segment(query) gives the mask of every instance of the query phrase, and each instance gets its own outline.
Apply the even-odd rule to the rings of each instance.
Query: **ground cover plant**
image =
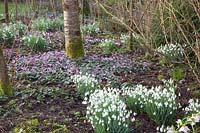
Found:
[[[85,0],[81,1],[67,0],[63,0],[63,5],[59,0],[27,1],[8,1],[8,13],[6,9],[6,0],[5,3],[0,0],[0,48],[3,52],[3,57],[0,61],[0,86],[5,86],[5,74],[14,91],[12,97],[0,92],[0,132],[29,133],[42,132],[59,133],[150,133],[196,133],[200,132],[200,97],[199,62],[199,24],[198,5],[200,4],[198,0],[188,1],[151,1],[146,0],[130,1],[117,1],[113,0],[103,1],[96,0],[92,1]]]

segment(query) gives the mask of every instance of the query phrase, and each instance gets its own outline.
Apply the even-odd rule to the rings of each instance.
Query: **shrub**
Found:
[[[47,42],[43,37],[34,35],[29,35],[31,36],[27,36],[23,38],[24,44],[32,50],[34,51],[43,50],[45,49],[47,44],[49,44]]]
[[[111,54],[111,52],[113,52],[117,50],[117,47],[114,40],[112,39],[107,39],[105,40],[98,45],[101,47],[105,54]]]
[[[94,23],[92,24],[83,25],[81,29],[82,29],[83,36],[84,35],[88,35],[97,34],[100,30],[98,26],[98,24]]]
[[[154,120],[157,124],[161,125],[165,125],[172,124],[169,122],[172,122],[176,115],[176,112],[180,105],[176,102],[176,93],[175,95],[176,86],[174,85],[172,80],[167,80],[169,81],[162,81],[164,82],[164,86],[162,88],[161,86],[155,87],[150,88],[152,89],[147,89],[146,87],[139,85],[132,87],[127,87],[123,88],[123,94],[125,95],[125,99],[128,106],[129,107],[135,111],[139,110],[139,112],[143,112],[147,113],[150,118]]]
[[[78,94],[83,98],[87,97],[97,89],[101,88],[100,87],[97,80],[89,74],[84,74],[86,75],[76,75],[72,76],[72,79],[75,84],[77,88]]]
[[[129,120],[131,112],[127,111],[126,108],[126,104],[121,100],[120,95],[120,91],[116,89],[109,88],[106,90],[107,89],[101,90],[95,90],[94,93],[91,94],[88,101],[86,101],[88,104],[86,115],[86,117],[92,125],[96,133],[125,133],[129,132]]]

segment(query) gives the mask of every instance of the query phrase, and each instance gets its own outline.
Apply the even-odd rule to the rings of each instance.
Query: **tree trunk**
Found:
[[[13,96],[12,88],[10,83],[9,80],[7,69],[6,63],[4,58],[2,49],[0,47],[0,91],[2,94],[3,96],[4,94],[11,97],[12,96]]]
[[[82,39],[80,29],[79,11],[78,0],[62,0],[63,4],[64,18],[64,23],[65,41],[66,55],[70,58],[75,59],[79,59],[84,57],[84,48],[82,43]]]
[[[4,6],[5,6],[4,10],[6,21],[7,24],[9,24],[10,20],[9,15],[8,2],[8,0],[4,0]]]

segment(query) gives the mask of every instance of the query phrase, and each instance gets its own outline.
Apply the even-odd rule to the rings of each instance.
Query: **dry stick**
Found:
[[[198,8],[200,8],[200,3],[198,0],[193,1],[195,2],[191,2],[191,3],[194,8],[197,15],[200,21],[200,12],[198,11],[199,9]],[[197,9],[196,5],[199,6]],[[196,4],[195,3],[196,1]]]
[[[127,28],[129,31],[134,32],[134,30],[129,26],[117,17],[108,11],[107,12],[107,8],[106,10],[105,7],[100,3],[96,0],[96,2],[98,2],[100,7],[109,15],[114,18]],[[142,32],[138,27],[135,21],[133,21],[133,23],[135,26],[135,27],[139,32],[145,42],[147,42],[146,38]],[[148,46],[150,45],[143,44],[151,50],[154,51],[151,47]]]
[[[182,15],[180,16],[185,19],[185,17],[176,10],[175,10],[171,4],[170,3],[166,3],[171,7],[171,9],[167,7],[165,8],[168,9],[172,14],[173,12],[173,17],[175,20],[175,21],[178,25],[178,27],[181,32],[187,43],[187,45],[188,43],[190,47],[195,53],[197,56],[196,50],[193,48],[188,39],[187,36],[186,36],[184,31],[182,27],[181,29],[181,25],[178,21],[175,14],[174,15],[174,11],[175,11],[180,14],[178,15]],[[191,26],[191,25],[189,22],[190,26]]]
[[[160,16],[161,23],[162,31],[164,35],[166,43],[169,44],[168,40],[167,39],[166,31],[164,21],[163,11],[164,13],[162,6],[163,8],[162,4],[163,6],[163,2],[160,0],[159,6],[159,10],[161,15]]]
[[[180,24],[177,19],[175,13],[174,15],[174,11],[172,10],[168,10],[171,11],[172,14],[177,25],[183,36],[188,44],[190,44],[189,41],[184,32],[180,25]],[[185,52],[184,50],[183,52],[190,68],[193,72],[193,73],[195,76],[198,82],[200,83],[200,80],[197,73],[195,71],[191,64],[191,63],[186,53]],[[171,6],[170,4],[168,5],[172,7],[173,10],[172,4]],[[170,9],[168,7],[165,8]],[[180,46],[181,48],[183,47],[181,46]],[[193,47],[192,49],[194,49]]]

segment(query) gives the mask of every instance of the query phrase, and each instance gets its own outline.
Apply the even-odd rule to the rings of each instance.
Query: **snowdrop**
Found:
[[[127,110],[126,109],[126,104],[121,100],[120,95],[120,91],[116,89],[111,88],[105,89],[105,88],[102,90],[95,90],[89,97],[88,102],[87,100],[88,105],[87,109],[87,113],[86,117],[88,120],[92,125],[93,126],[96,133],[109,133],[113,132],[118,133],[125,133],[129,131],[129,121],[131,114],[131,112]],[[132,120],[135,120],[134,116],[133,118],[132,116]]]

